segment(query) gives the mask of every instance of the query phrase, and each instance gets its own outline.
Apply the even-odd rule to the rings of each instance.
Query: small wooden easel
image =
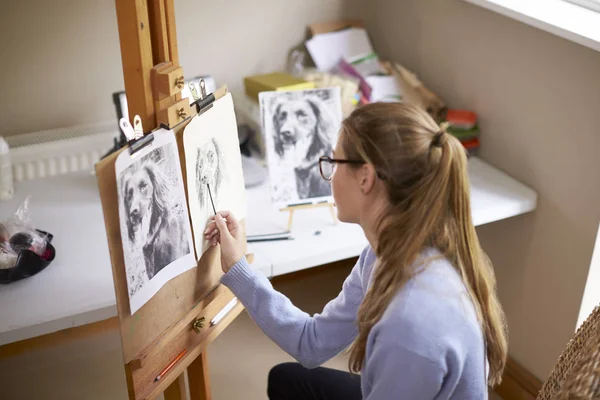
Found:
[[[228,326],[243,309],[230,290],[218,283],[222,274],[218,246],[205,251],[197,266],[171,279],[133,315],[131,315],[119,221],[115,160],[125,148],[108,155],[95,166],[104,215],[112,265],[127,385],[130,399],[154,399],[163,392],[166,400],[179,400],[189,398],[185,386],[185,372],[187,371],[190,400],[207,400],[211,398],[206,353],[207,346]],[[184,185],[186,181],[185,156],[183,149],[183,129],[202,107],[190,107],[189,99],[182,98],[181,91],[184,86],[183,69],[179,66],[173,0],[116,0],[116,5],[125,88],[130,116],[139,116],[141,121],[135,128],[143,127],[145,136],[130,143],[132,149],[149,142],[152,136],[150,132],[161,126],[171,129],[175,134],[179,149]]]
[[[280,211],[285,212],[289,212],[288,220],[287,231],[290,232],[292,227],[293,221],[294,212],[297,210],[316,208],[329,207],[334,223],[335,225],[338,222],[337,218],[334,204],[327,201],[322,202],[292,205],[280,209]]]

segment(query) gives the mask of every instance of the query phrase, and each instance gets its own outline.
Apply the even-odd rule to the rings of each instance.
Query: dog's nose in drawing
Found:
[[[294,141],[294,136],[291,130],[285,130],[281,132],[282,137],[285,143],[293,143]]]

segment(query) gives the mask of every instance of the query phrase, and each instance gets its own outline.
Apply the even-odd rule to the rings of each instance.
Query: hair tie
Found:
[[[439,132],[435,134],[433,139],[432,142],[432,146],[437,147],[442,147],[442,136],[444,135],[444,131],[439,131]]]
[[[443,122],[440,126],[440,129],[433,137],[431,145],[436,147],[440,147],[441,148],[445,142],[445,138],[444,136],[446,132],[446,130],[449,125],[447,122]]]

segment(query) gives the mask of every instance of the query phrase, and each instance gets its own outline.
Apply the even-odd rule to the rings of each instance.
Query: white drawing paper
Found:
[[[373,102],[397,102],[402,101],[402,89],[396,76],[369,76],[365,78],[372,90],[370,100]]]
[[[231,93],[215,101],[210,109],[193,118],[184,131],[184,148],[186,164],[187,178],[188,199],[194,235],[196,253],[199,260],[206,250],[208,245],[203,233],[210,219],[214,215],[214,211],[231,211],[238,220],[246,218],[246,196],[239,143],[237,125]]]
[[[341,59],[353,60],[359,57],[368,55],[374,52],[366,30],[361,28],[351,28],[340,31],[324,33],[316,35],[306,42],[306,46],[319,71],[329,71],[336,67]]]
[[[119,155],[115,163],[119,206],[120,227],[130,303],[130,311],[132,315],[140,308],[171,279],[196,266],[196,262],[193,251],[193,244],[180,163],[175,136],[172,131],[161,129],[153,133],[154,137],[153,142],[132,155],[126,150]]]
[[[271,189],[272,204],[278,208],[308,201],[312,202],[331,199],[331,184],[321,177],[318,161],[322,155],[331,155],[338,137],[342,116],[340,88],[330,88],[283,92],[260,92],[259,97]]]

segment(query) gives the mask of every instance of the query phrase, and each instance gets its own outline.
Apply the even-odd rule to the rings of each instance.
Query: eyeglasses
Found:
[[[357,165],[365,164],[365,161],[357,160],[335,159],[331,158],[327,156],[321,156],[319,159],[319,166],[321,175],[324,180],[330,181],[332,177],[334,170],[335,170],[334,165],[337,164],[359,164]]]

